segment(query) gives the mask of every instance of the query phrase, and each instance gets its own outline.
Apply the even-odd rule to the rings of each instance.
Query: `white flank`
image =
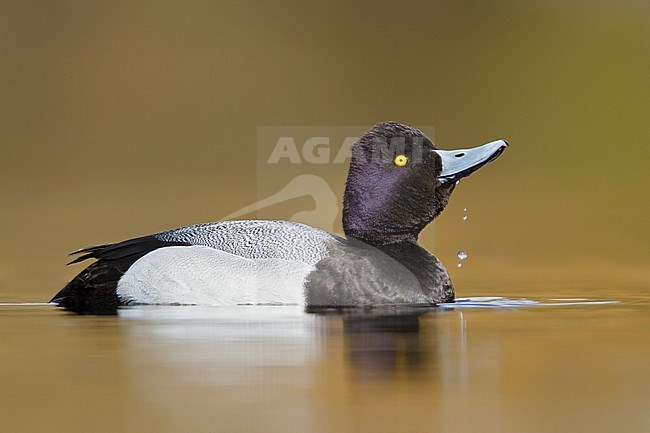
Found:
[[[279,259],[250,259],[204,246],[174,246],[157,249],[137,260],[120,279],[117,286],[117,295],[121,300],[142,304],[184,304],[207,305],[269,304],[304,304],[303,282],[314,266],[298,261]]]

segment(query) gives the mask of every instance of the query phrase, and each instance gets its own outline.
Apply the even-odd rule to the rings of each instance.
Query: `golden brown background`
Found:
[[[601,283],[615,289],[649,282],[648,180],[650,9],[648,2],[523,2],[501,1],[459,2],[170,2],[4,1],[0,3],[0,299],[6,301],[45,301],[79,269],[63,268],[66,253],[84,245],[115,241],[180,225],[215,220],[256,200],[256,128],[261,125],[369,125],[386,120],[435,127],[435,141],[441,148],[468,147],[503,137],[512,143],[501,159],[462,183],[444,215],[421,238],[451,269],[460,295],[494,294],[506,288],[522,291],[546,286],[579,288]],[[455,269],[455,250],[467,249],[471,257],[461,271]],[[330,166],[341,188],[347,168],[343,165]],[[467,224],[460,220],[464,206],[470,209]]]

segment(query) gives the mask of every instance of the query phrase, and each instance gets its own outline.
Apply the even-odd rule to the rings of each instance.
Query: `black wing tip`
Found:
[[[96,258],[96,254],[100,252],[104,249],[111,246],[113,244],[104,244],[102,245],[98,245],[85,247],[74,251],[68,254],[68,256],[82,255],[65,264],[67,265],[76,264],[92,258]]]
[[[76,255],[84,253],[88,253],[95,252],[113,245],[114,244],[104,244],[100,245],[97,245],[85,247],[74,251],[68,254],[70,256]]]
[[[73,259],[65,265],[69,265],[79,263],[92,258],[96,258],[93,251]],[[80,254],[83,252],[74,252],[76,253],[72,253],[69,255],[76,254]]]
[[[97,259],[114,260],[133,255],[146,253],[165,246],[169,246],[190,245],[186,242],[174,241],[165,241],[158,239],[154,234],[145,236],[111,244],[106,244],[86,247],[72,252],[68,256],[81,255],[70,261],[67,265],[78,263],[93,258]]]

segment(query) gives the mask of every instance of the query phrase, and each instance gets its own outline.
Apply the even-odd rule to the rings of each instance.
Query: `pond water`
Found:
[[[650,431],[650,301],[641,288],[614,294],[609,290],[590,290],[590,298],[566,296],[567,290],[530,293],[530,297],[476,297],[459,299],[456,304],[430,308],[399,307],[364,310],[306,312],[301,307],[132,307],[121,309],[118,316],[76,316],[46,304],[5,304],[0,307],[2,400],[0,410],[4,432],[110,432],[123,431],[210,432],[359,432],[432,431],[449,432]]]

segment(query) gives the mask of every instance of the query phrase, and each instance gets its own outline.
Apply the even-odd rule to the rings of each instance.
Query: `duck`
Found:
[[[67,310],[82,314],[115,314],[120,307],[140,305],[301,305],[310,308],[366,307],[400,305],[435,305],[454,301],[455,293],[450,277],[441,261],[417,242],[420,232],[443,211],[459,180],[498,158],[509,144],[502,139],[469,149],[439,150],[427,135],[415,127],[394,122],[382,122],[370,128],[353,145],[343,201],[342,221],[344,236],[335,234],[294,221],[268,220],[231,220],[180,227],[120,242],[83,248],[72,253],[76,257],[69,265],[95,259],[49,301]]]

